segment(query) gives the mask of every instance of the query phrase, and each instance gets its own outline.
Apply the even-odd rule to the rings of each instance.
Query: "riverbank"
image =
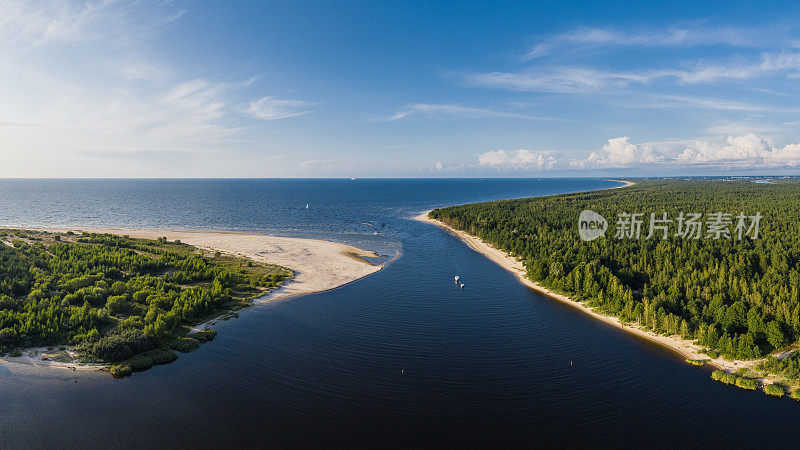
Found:
[[[165,237],[170,241],[177,240],[212,253],[217,252],[285,267],[293,271],[293,278],[277,289],[254,300],[253,304],[257,304],[334,289],[381,270],[388,261],[381,264],[375,264],[364,258],[380,257],[377,253],[344,244],[314,239],[291,238],[252,233],[112,228],[28,228],[60,233],[73,232],[105,233],[129,236],[133,238],[154,239]],[[19,357],[1,357],[0,361],[56,367],[72,370],[95,370],[106,366],[94,364],[79,364],[69,360],[70,349],[59,350],[54,347],[26,348]],[[226,313],[193,326],[193,331],[204,329],[221,319]],[[62,358],[68,361],[57,361]]]
[[[600,313],[580,302],[573,300],[565,295],[554,292],[526,277],[526,269],[521,261],[477,237],[460,230],[455,229],[444,223],[428,216],[429,210],[414,218],[417,220],[429,223],[443,228],[463,241],[471,248],[487,257],[500,266],[512,273],[525,285],[549,297],[569,305],[601,321],[631,334],[659,345],[675,353],[688,360],[705,360],[707,365],[719,369],[732,372],[745,368],[753,370],[757,364],[764,360],[727,360],[721,357],[711,358],[702,352],[703,348],[691,341],[686,340],[678,336],[666,336],[654,333],[631,324],[622,323],[618,318]],[[636,183],[624,180],[624,185],[616,186],[610,189],[624,188]],[[766,376],[765,380],[769,382],[770,378]]]

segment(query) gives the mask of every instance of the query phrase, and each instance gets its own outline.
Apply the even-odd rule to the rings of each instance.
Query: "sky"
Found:
[[[796,4],[776,2],[590,2],[280,1],[56,1],[0,0],[0,177],[525,177],[800,174],[800,15]]]

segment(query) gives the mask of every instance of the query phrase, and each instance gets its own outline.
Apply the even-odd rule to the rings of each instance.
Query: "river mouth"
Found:
[[[402,248],[402,255],[372,275],[333,290],[263,303],[239,312],[239,317],[218,323],[216,339],[168,364],[118,380],[94,371],[56,371],[24,365],[0,364],[0,404],[15,412],[3,417],[0,438],[9,447],[61,444],[80,446],[257,446],[360,446],[417,447],[442,446],[635,445],[640,443],[659,446],[712,445],[734,441],[743,446],[791,444],[800,410],[792,400],[777,400],[712,382],[706,372],[525,287],[513,276],[441,229],[407,218],[425,209],[483,198],[472,193],[472,198],[429,198],[385,214],[382,229],[392,233],[384,246]],[[585,181],[549,185],[530,183],[525,190],[506,187],[498,195],[529,195],[577,186],[584,188],[612,186],[612,182]],[[372,205],[354,207],[347,214],[374,215],[373,210],[389,211],[400,187],[388,186],[385,195],[375,195]],[[410,199],[436,190],[423,182],[401,185]],[[358,246],[387,255],[395,254],[376,247]],[[340,221],[337,211],[317,212]],[[352,193],[353,203],[364,201],[362,193]],[[462,192],[472,184],[452,182]],[[464,284],[463,290],[453,282],[457,274]],[[230,206],[220,218],[239,209]]]

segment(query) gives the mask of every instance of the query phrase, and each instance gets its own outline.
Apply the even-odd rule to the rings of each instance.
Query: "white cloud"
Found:
[[[158,0],[62,2],[14,1],[0,0],[0,125],[0,157],[30,169],[23,174],[0,167],[0,176],[58,175],[63,176],[97,176],[103,172],[92,171],[91,167],[107,167],[97,162],[98,156],[116,153],[130,161],[138,154],[144,167],[150,155],[193,155],[210,161],[212,154],[230,154],[232,146],[221,146],[220,142],[246,137],[243,118],[250,114],[259,114],[266,119],[300,114],[297,110],[304,102],[278,100],[251,94],[255,78],[237,81],[184,70],[173,64],[157,43],[160,33],[185,13],[175,2]]]
[[[662,70],[652,72],[651,77],[672,77],[685,84],[706,83],[721,80],[742,80],[756,78],[776,73],[786,73],[790,76],[797,74],[800,67],[800,53],[793,52],[764,53],[759,56],[759,60],[751,61],[738,57],[724,64],[698,64],[692,70]]]
[[[728,27],[715,28],[704,25],[696,26],[674,26],[661,30],[619,30],[599,28],[580,28],[554,36],[536,44],[524,55],[525,59],[537,58],[566,48],[608,46],[671,47],[680,46],[687,47],[700,46],[723,45],[735,47],[757,47],[763,45],[765,41],[764,34],[758,35],[752,28],[744,29]]]
[[[175,8],[172,2],[143,0],[135,2],[121,2],[110,0],[67,2],[69,1],[0,0],[0,46],[26,50],[43,46],[57,44],[61,45],[91,42],[100,42],[104,45],[128,45],[153,35],[182,16],[186,10]]]
[[[696,165],[719,165],[724,167],[769,168],[796,167],[800,166],[800,144],[794,143],[776,147],[770,145],[766,139],[751,133],[741,136],[729,136],[724,145],[702,142],[695,146],[685,149],[676,159],[683,164]]]
[[[744,135],[752,132],[761,134],[768,133],[778,133],[786,131],[787,126],[793,126],[788,124],[777,125],[757,124],[749,121],[745,122],[729,121],[725,122],[719,122],[706,127],[705,131],[708,135],[719,136],[723,136]]]
[[[577,94],[619,92],[632,87],[655,89],[670,85],[677,87],[725,82],[732,83],[778,76],[788,79],[800,76],[800,54],[797,42],[792,40],[792,28],[773,24],[770,28],[751,26],[743,28],[696,23],[675,26],[626,29],[598,28],[580,28],[545,37],[533,45],[523,58],[529,65],[518,70],[500,70],[462,74],[462,82],[469,86],[527,92],[551,92]],[[647,49],[652,54],[641,58],[618,58],[614,52],[627,51],[631,48]],[[717,46],[712,56],[699,58],[696,52],[677,52],[686,49],[704,46]],[[601,66],[596,63],[599,54],[606,55]],[[669,52],[653,53],[668,48]],[[674,90],[669,94],[678,96]]]
[[[665,158],[649,145],[636,145],[630,142],[630,138],[626,136],[622,137],[609,139],[600,152],[591,152],[585,160],[572,160],[571,165],[575,167],[628,167],[639,164],[647,164],[663,162]]]
[[[339,173],[343,171],[353,170],[355,167],[355,160],[348,158],[325,158],[321,159],[305,160],[300,165],[300,170],[314,174],[328,174]]]
[[[622,88],[633,82],[642,83],[649,81],[648,75],[644,74],[607,72],[593,69],[573,67],[556,67],[520,73],[511,73],[499,72],[467,74],[464,78],[464,83],[470,86],[505,89],[516,91],[573,93],[584,93],[598,90],[610,86]]]
[[[524,114],[500,111],[489,109],[470,107],[452,104],[426,104],[419,103],[402,106],[397,112],[390,116],[383,118],[377,118],[372,120],[379,121],[393,121],[403,119],[413,115],[423,115],[431,117],[443,117],[467,119],[486,118],[500,117],[539,120],[555,120],[550,118],[538,117]]]
[[[670,68],[623,70],[611,71],[573,65],[552,65],[538,66],[519,72],[505,72],[469,73],[463,76],[463,83],[469,86],[528,92],[545,92],[578,93],[600,92],[609,88],[621,89],[634,85],[648,85],[658,81],[675,83],[681,85],[705,84],[722,81],[736,81],[749,80],[774,75],[782,75],[788,78],[800,76],[800,52],[761,53],[757,60],[749,60],[737,57],[730,61],[716,64],[696,63],[689,69]]]
[[[559,162],[546,151],[532,151],[525,149],[521,149],[514,151],[508,151],[502,150],[490,151],[478,155],[478,160],[479,166],[488,168],[514,170],[544,170],[551,169]]]
[[[679,141],[633,144],[628,137],[612,138],[599,152],[591,152],[585,159],[575,159],[570,162],[571,166],[577,168],[630,168],[635,167],[668,168],[704,167],[716,170],[739,169],[767,169],[800,167],[800,143],[792,143],[782,146],[772,146],[766,138],[750,133],[742,135],[728,137],[722,141],[708,140],[697,140],[687,144]]]
[[[311,106],[308,102],[296,100],[285,100],[272,97],[264,97],[249,103],[248,113],[253,117],[265,120],[274,120],[300,116],[314,112],[308,108]]]
[[[771,111],[794,112],[800,112],[796,109],[792,110],[773,106],[756,105],[743,102],[721,99],[696,96],[664,95],[653,96],[655,101],[649,103],[653,106],[662,107],[673,107],[690,106],[702,109],[725,111],[755,111],[760,112]]]

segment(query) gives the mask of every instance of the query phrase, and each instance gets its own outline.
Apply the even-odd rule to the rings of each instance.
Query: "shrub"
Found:
[[[9,347],[15,344],[19,339],[17,332],[13,328],[7,327],[0,330],[0,346],[7,346]]]
[[[168,364],[176,360],[178,356],[174,351],[166,349],[157,349],[150,354],[154,365]]]
[[[86,339],[90,342],[95,342],[99,340],[100,339],[100,335],[98,330],[94,328],[93,329],[89,331],[86,335]]]
[[[171,343],[171,349],[186,353],[196,350],[201,345],[197,340],[190,338],[179,338]]]
[[[757,379],[740,377],[736,381],[735,385],[740,388],[745,389],[752,390],[756,390],[758,386],[758,382]]]
[[[112,313],[119,313],[123,312],[127,310],[129,306],[126,296],[122,295],[116,295],[108,297],[106,304],[106,308]]]
[[[146,303],[149,292],[145,290],[141,290],[139,291],[138,291],[133,294],[133,298],[134,302],[142,304]]]
[[[702,359],[688,359],[688,357],[685,361],[690,364],[697,366],[702,366],[705,364],[706,360]]]
[[[111,292],[115,295],[122,295],[126,293],[127,291],[127,285],[123,282],[121,281],[117,281],[112,284],[111,288]]]
[[[148,369],[154,365],[151,357],[147,355],[136,355],[125,362],[130,367],[132,371],[143,371]]]
[[[91,349],[91,353],[103,360],[111,362],[121,361],[127,359],[136,354],[148,351],[155,347],[154,342],[140,330],[136,329],[129,329],[120,333],[111,335],[103,338],[93,345]]]
[[[11,351],[10,354],[11,357],[21,357],[22,355],[22,353],[18,350],[20,349],[15,349]]]
[[[764,387],[764,390],[766,394],[773,396],[779,397],[783,396],[785,392],[783,387],[779,385],[775,384],[769,384]]]
[[[714,370],[711,375],[711,378],[716,381],[721,381],[722,377],[727,373],[721,370]]]
[[[192,334],[191,337],[196,340],[200,342],[207,342],[213,340],[217,334],[215,330],[202,330],[204,331],[199,331]]]
[[[130,375],[125,371],[136,372],[147,370],[155,365],[167,364],[177,359],[177,354],[171,350],[165,349],[157,349],[149,352],[133,356],[123,363],[113,366],[109,371],[116,376],[125,376]]]
[[[740,377],[736,374],[732,373],[728,373],[724,374],[721,380],[723,383],[731,385],[735,384],[737,380]]]
[[[132,368],[126,364],[118,364],[120,365],[115,365],[110,368],[109,371],[111,375],[117,378],[120,378],[128,376],[133,372]]]
[[[792,398],[796,400],[800,400],[800,389],[795,389],[797,390],[792,391],[790,395],[791,397]]]

